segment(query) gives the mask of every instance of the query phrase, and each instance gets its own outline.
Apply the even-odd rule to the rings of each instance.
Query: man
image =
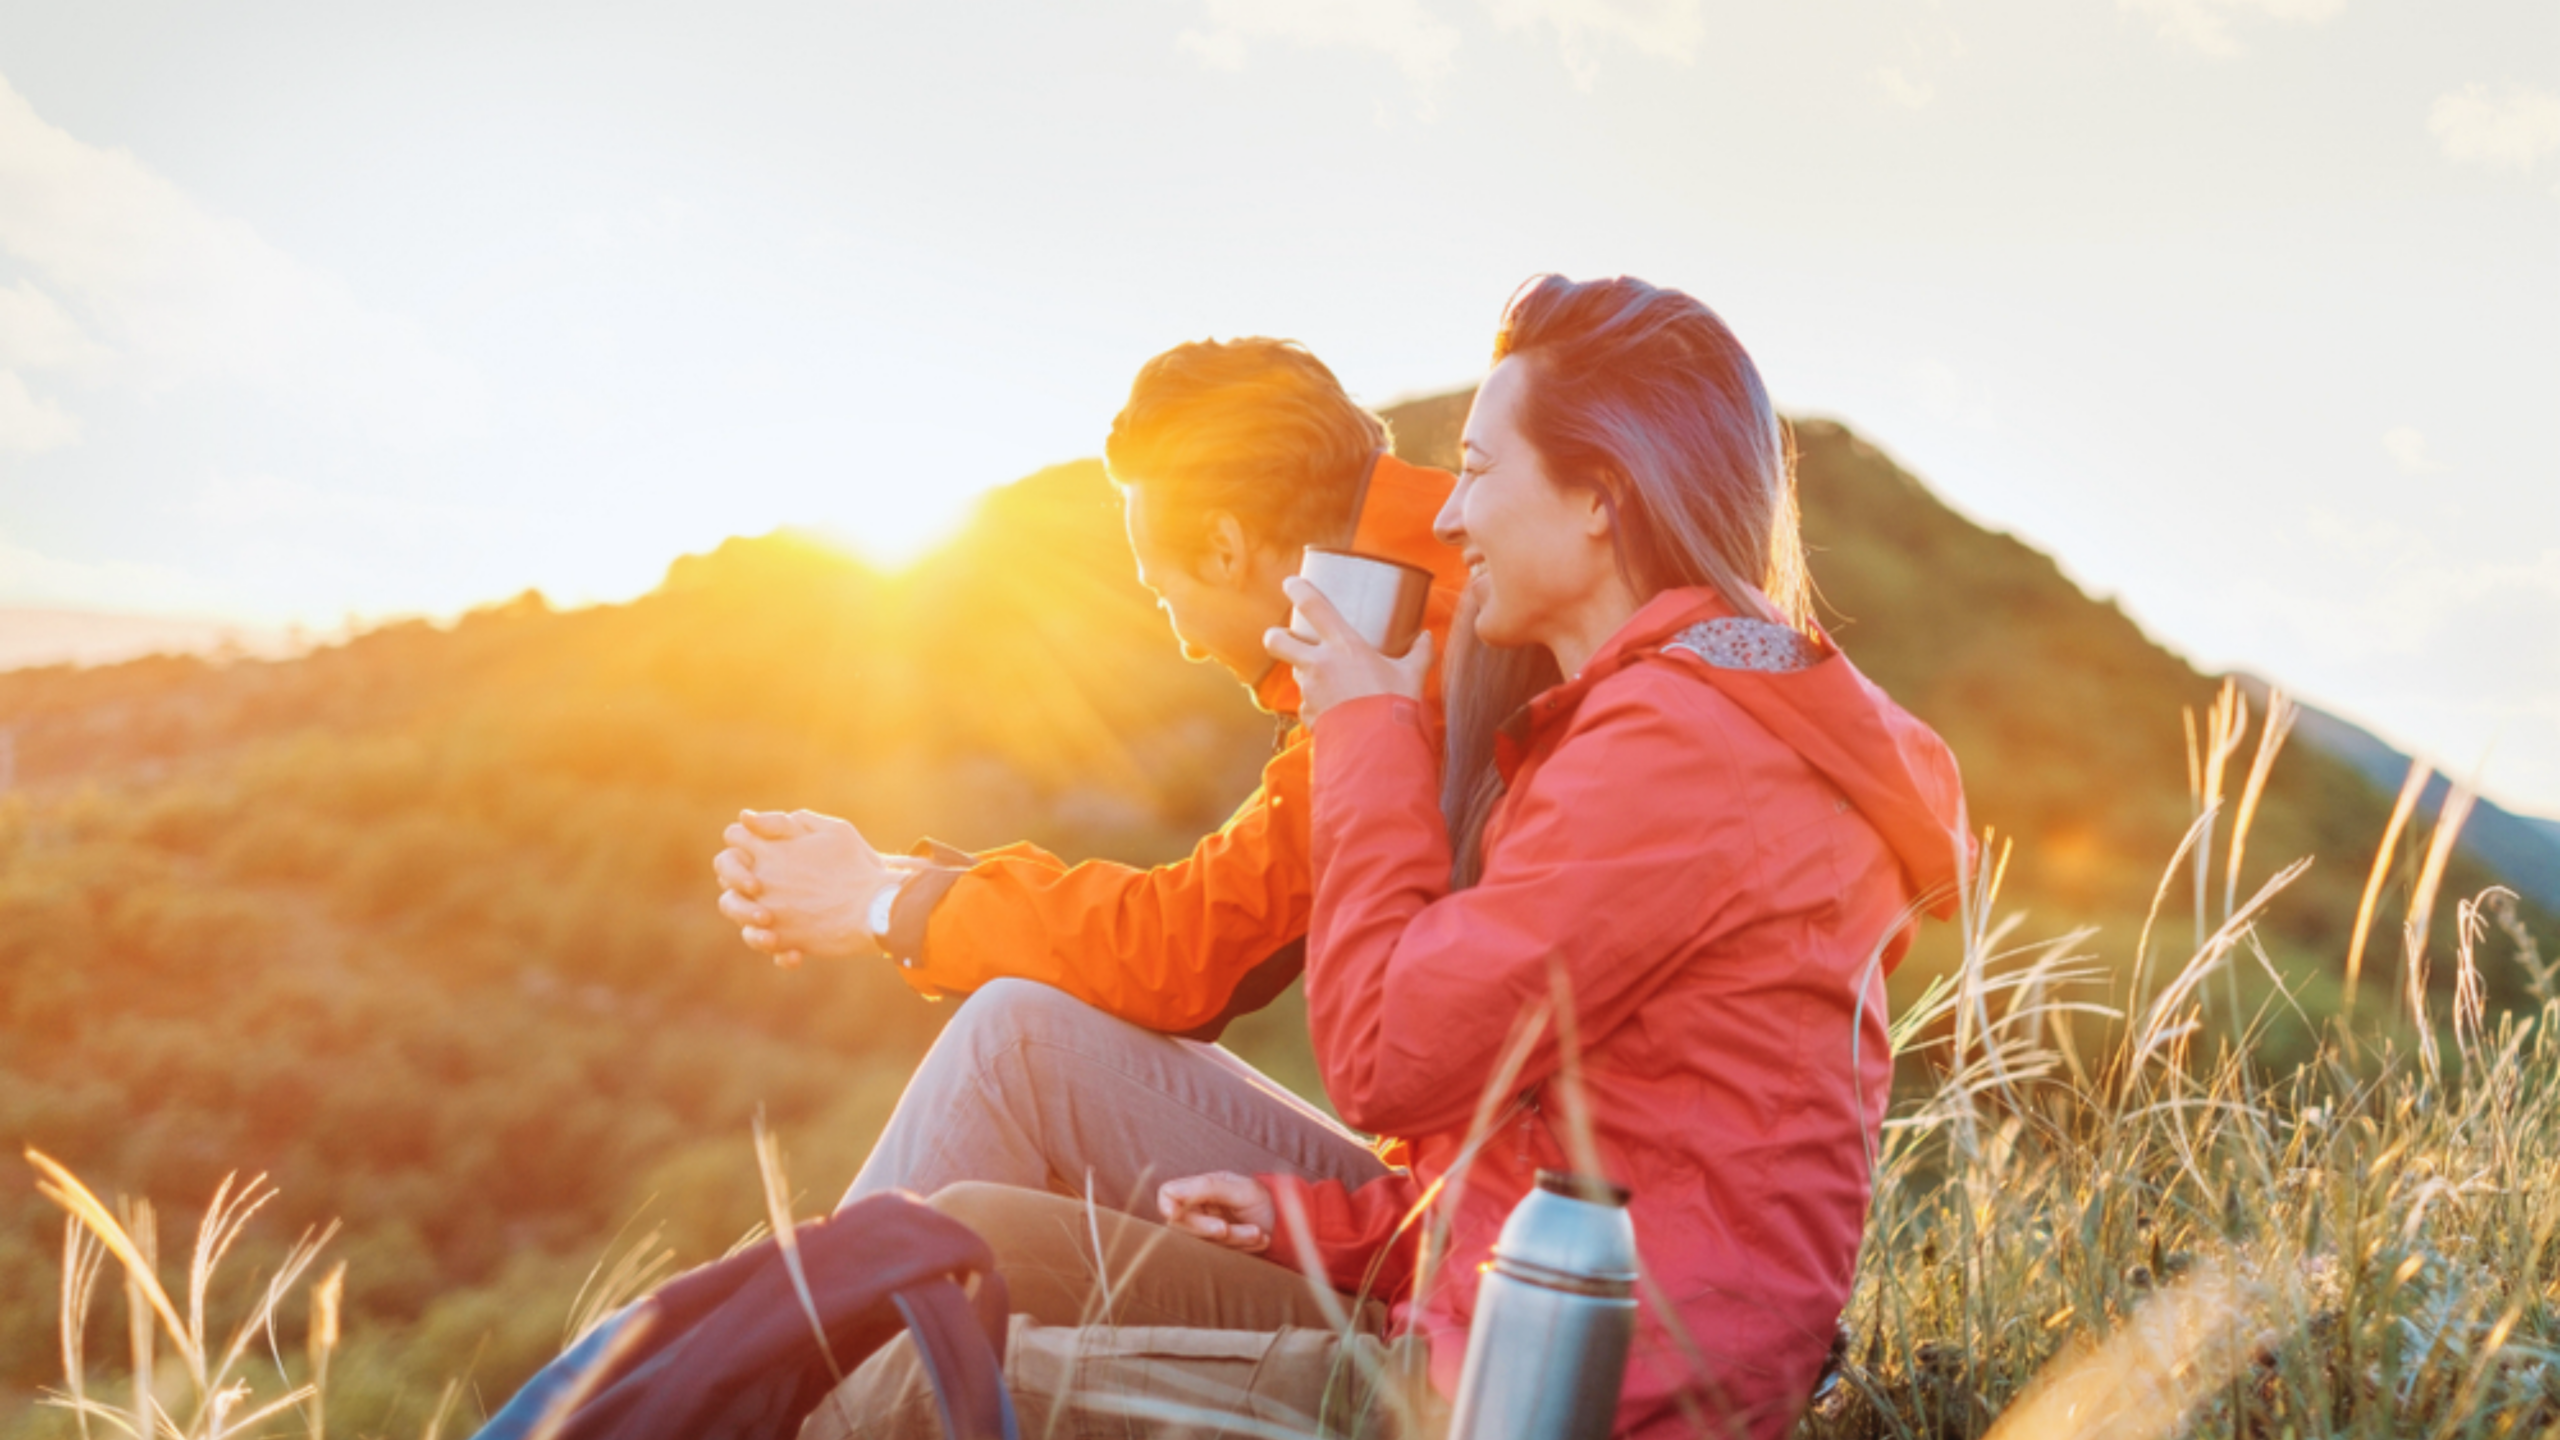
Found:
[[[744,814],[715,862],[723,911],[750,946],[789,966],[806,957],[890,956],[922,993],[971,995],[924,1061],[846,1199],[896,1187],[928,1194],[961,1180],[1065,1191],[1153,1219],[1155,1184],[1172,1176],[1283,1171],[1359,1184],[1383,1168],[1359,1139],[1212,1043],[1228,1021],[1270,1003],[1300,974],[1311,901],[1309,735],[1293,726],[1242,808],[1182,860],[1148,870],[1094,861],[1072,867],[1026,843],[971,856],[927,843],[918,857],[883,857],[846,821],[805,812]],[[1350,400],[1330,370],[1294,342],[1249,339],[1179,345],[1143,367],[1107,441],[1106,464],[1124,499],[1130,549],[1188,658],[1225,665],[1268,712],[1293,717],[1299,703],[1292,675],[1264,652],[1263,632],[1288,620],[1282,585],[1309,544],[1344,546],[1425,567],[1436,577],[1425,622],[1442,654],[1465,570],[1430,529],[1453,479],[1388,455],[1385,425]]]

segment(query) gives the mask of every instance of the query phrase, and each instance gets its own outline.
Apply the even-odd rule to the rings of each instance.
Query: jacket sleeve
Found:
[[[1653,678],[1595,689],[1526,787],[1505,799],[1502,828],[1478,885],[1448,890],[1449,847],[1423,715],[1412,702],[1381,695],[1334,707],[1318,721],[1314,854],[1319,880],[1310,939],[1307,991],[1314,1048],[1328,1091],[1345,1123],[1372,1132],[1412,1136],[1464,1128],[1519,1016],[1551,1001],[1559,971],[1569,985],[1573,1026],[1586,1049],[1624,1023],[1691,949],[1689,942],[1747,891],[1755,849],[1748,807],[1718,801],[1738,790],[1733,748],[1713,725],[1674,715]],[[1560,1068],[1559,1025],[1545,1025],[1516,1086],[1525,1090]]]
[[[1031,846],[1013,846],[978,856],[963,872],[941,881],[917,950],[901,971],[924,993],[973,991],[996,977],[1018,977],[1047,983],[1118,1017],[1159,1031],[1191,1031],[1219,1019],[1243,979],[1306,935],[1313,883],[1308,853],[1310,746],[1303,731],[1265,766],[1261,784],[1227,822],[1180,861],[1145,869],[1095,860],[1071,866]]]
[[[1281,1216],[1265,1258],[1295,1271],[1322,1273],[1338,1293],[1393,1303],[1404,1298],[1412,1286],[1422,1229],[1404,1222],[1424,1197],[1425,1188],[1408,1173],[1396,1170],[1354,1189],[1334,1180],[1312,1181],[1281,1173],[1256,1176],[1270,1190]],[[1287,1215],[1294,1204],[1305,1217],[1313,1254],[1300,1250]]]

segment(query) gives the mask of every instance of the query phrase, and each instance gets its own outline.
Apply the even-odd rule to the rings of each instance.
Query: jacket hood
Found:
[[[1410,464],[1382,451],[1375,456],[1355,501],[1357,518],[1349,549],[1421,567],[1434,576],[1423,625],[1437,646],[1433,668],[1434,696],[1451,623],[1467,578],[1462,554],[1433,536],[1433,522],[1456,484],[1448,472]],[[1296,715],[1302,702],[1290,667],[1274,662],[1252,688],[1257,706],[1273,714]]]
[[[1772,671],[1722,668],[1664,644],[1692,624],[1735,614],[1719,594],[1703,587],[1667,591],[1647,603],[1596,653],[1581,673],[1533,700],[1521,717],[1533,732],[1561,722],[1600,679],[1639,662],[1675,664],[1704,679],[1836,786],[1893,850],[1914,897],[1932,917],[1952,916],[1975,854],[1955,756],[1933,730],[1901,708],[1857,669],[1818,624],[1811,635],[1820,657],[1802,670]]]

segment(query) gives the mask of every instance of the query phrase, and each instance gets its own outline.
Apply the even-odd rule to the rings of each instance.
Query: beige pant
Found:
[[[992,1245],[1014,1309],[1004,1369],[1026,1440],[1308,1435],[1428,1440],[1446,1429],[1445,1404],[1423,1378],[1425,1356],[1418,1340],[1383,1340],[1384,1306],[1327,1293],[1291,1270],[1110,1210],[1042,1192],[976,1184],[947,1187],[929,1203],[978,1230]],[[868,1359],[804,1425],[801,1440],[942,1436],[936,1406],[913,1345],[903,1336]]]

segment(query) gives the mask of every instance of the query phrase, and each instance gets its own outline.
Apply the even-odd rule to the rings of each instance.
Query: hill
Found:
[[[1027,836],[1064,853],[1151,861],[1175,855],[1247,793],[1271,732],[1229,680],[1181,662],[1127,561],[1114,495],[1092,462],[1050,469],[990,495],[962,537],[912,570],[889,576],[785,534],[678,560],[658,590],[630,604],[559,612],[531,594],[442,626],[397,624],[292,660],[161,658],[0,674],[0,724],[14,736],[15,791],[0,797],[0,1140],[43,1147],[98,1183],[156,1197],[181,1222],[229,1169],[270,1172],[284,1193],[259,1230],[271,1249],[302,1224],[344,1218],[351,1337],[331,1413],[356,1431],[415,1431],[440,1379],[465,1372],[499,1395],[554,1345],[580,1278],[627,1219],[658,1227],[681,1263],[712,1257],[759,1218],[748,1125],[761,1107],[794,1151],[804,1210],[822,1207],[849,1174],[941,1015],[875,966],[777,973],[740,948],[712,911],[707,859],[739,805],[808,806],[851,816],[884,845],[927,833],[967,847]],[[2215,684],[2070,585],[2046,556],[1968,523],[1842,426],[1799,426],[1808,532],[1832,630],[1866,670],[1949,737],[1965,765],[1977,820],[2021,841],[2007,891],[2042,934],[2099,921],[2101,954],[2120,962],[2188,817],[2178,709],[2209,703]],[[2301,853],[2322,863],[2272,916],[2275,958],[2315,988],[2331,977],[2389,801],[2349,765],[2300,746],[2277,768],[2246,883]],[[21,1186],[1,1189],[0,1344],[0,1434],[51,1361],[56,1220]],[[1399,448],[1445,463],[1465,397],[1397,407]],[[1303,1033],[1286,1005],[1235,1034],[1240,1049],[1303,1081]],[[2489,873],[2468,862],[2451,883],[2469,894]]]
[[[2560,822],[2517,815],[2484,798],[2477,801],[2463,829],[2463,845],[2519,893],[2545,909],[2560,910]],[[2311,706],[2305,708],[2296,732],[2298,741],[2346,763],[2379,789],[2396,792],[2405,782],[2413,759],[2354,722]],[[2420,795],[2415,813],[2430,817],[2439,814],[2453,787],[2450,778],[2438,772],[2430,777]],[[2244,676],[2244,684],[2262,694],[2266,683]]]

